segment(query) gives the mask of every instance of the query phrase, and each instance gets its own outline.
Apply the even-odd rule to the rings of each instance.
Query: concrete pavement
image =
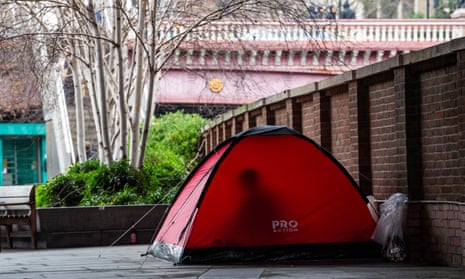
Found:
[[[36,250],[4,249],[0,254],[0,279],[21,278],[136,278],[181,278],[218,279],[235,278],[244,279],[269,278],[278,279],[301,278],[315,278],[319,279],[336,278],[340,279],[357,278],[450,278],[454,279],[465,278],[465,269],[451,267],[419,266],[403,263],[389,263],[372,259],[364,261],[347,261],[341,260],[337,262],[311,262],[303,264],[263,265],[185,265],[176,266],[152,257],[140,257],[146,251],[147,246],[136,245],[132,246],[100,247],[63,249],[40,249]]]

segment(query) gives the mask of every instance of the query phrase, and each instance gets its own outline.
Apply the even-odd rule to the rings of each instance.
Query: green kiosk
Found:
[[[1,169],[0,176],[0,187],[4,185],[20,185],[41,183],[47,181],[46,162],[46,129],[44,123],[0,123],[0,158],[2,159],[0,162]]]

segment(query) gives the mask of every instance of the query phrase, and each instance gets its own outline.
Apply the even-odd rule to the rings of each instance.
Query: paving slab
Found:
[[[175,265],[150,256],[146,257],[140,257],[149,248],[145,245],[101,247],[62,249],[40,249],[36,250],[18,249],[5,249],[0,252],[0,279],[31,278],[81,278],[86,279],[93,278],[170,278],[223,279],[231,278],[244,279],[266,279],[270,278],[277,279],[309,278],[314,279],[333,278],[337,279],[370,278],[376,279],[385,278],[398,278],[402,279],[413,278],[440,278],[461,279],[465,278],[465,268],[436,266],[421,266],[404,263],[391,263],[372,259],[366,260],[348,261],[340,260],[336,262],[324,261],[291,264],[237,265]]]

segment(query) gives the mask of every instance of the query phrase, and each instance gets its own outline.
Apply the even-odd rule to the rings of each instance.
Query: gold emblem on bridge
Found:
[[[223,87],[223,81],[220,79],[218,78],[214,78],[209,81],[209,89],[214,93],[218,93],[222,91]]]

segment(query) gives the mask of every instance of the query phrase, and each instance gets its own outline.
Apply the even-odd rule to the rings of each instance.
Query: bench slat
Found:
[[[0,206],[10,205],[17,204],[29,204],[30,202],[29,198],[18,198],[2,197],[0,194]]]
[[[12,242],[11,238],[15,237],[15,233],[12,229],[12,225],[26,225],[30,226],[30,231],[25,233],[31,238],[33,248],[36,248],[36,235],[37,231],[36,222],[35,193],[35,185],[19,185],[17,186],[0,186],[0,225],[7,225],[7,234],[9,246],[11,247]]]
[[[28,218],[31,216],[28,214],[23,214],[19,215],[13,214],[15,215],[9,214],[5,215],[0,215],[0,219],[21,219]]]
[[[0,197],[28,197],[33,189],[35,185],[23,185],[19,186],[0,186]]]

